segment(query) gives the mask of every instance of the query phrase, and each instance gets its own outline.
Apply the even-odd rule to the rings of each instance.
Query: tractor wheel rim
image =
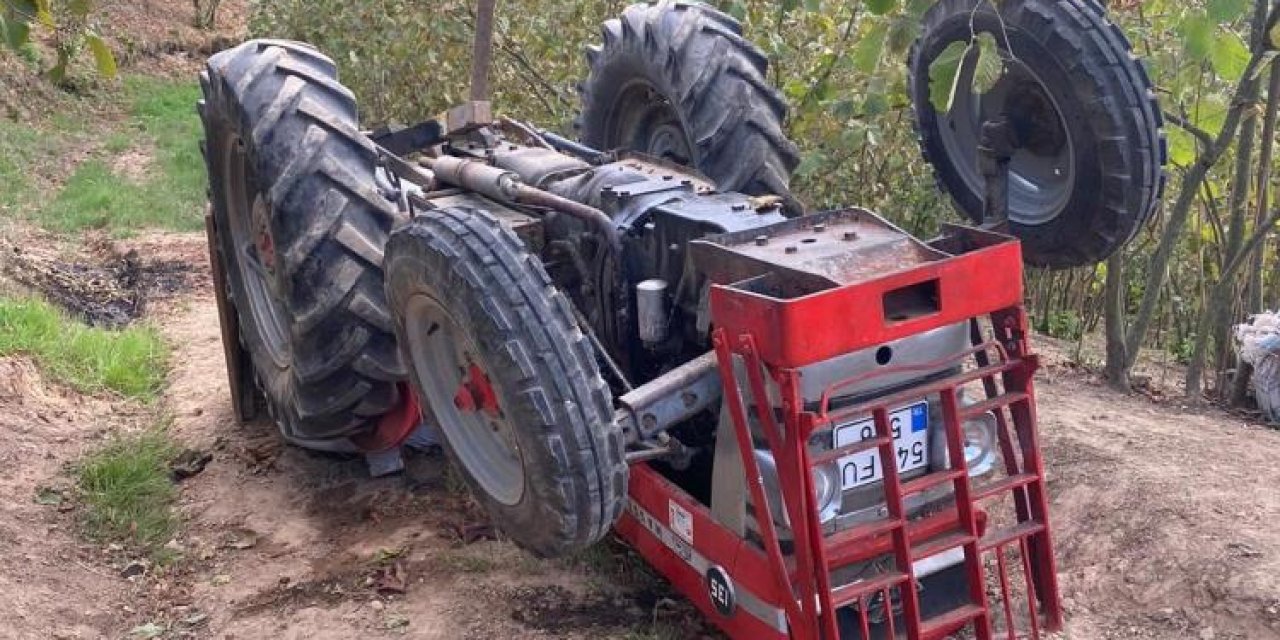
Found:
[[[692,166],[695,162],[693,147],[678,113],[666,99],[651,85],[643,81],[636,81],[623,88],[613,106],[610,119],[610,139],[606,142],[610,148],[621,147],[640,150],[649,155],[687,166]]]
[[[225,176],[229,177],[225,195],[233,252],[247,299],[248,312],[269,356],[278,367],[287,367],[290,362],[290,341],[286,314],[277,290],[276,249],[270,229],[270,208],[252,174],[242,140],[234,136],[227,145]],[[245,312],[242,304],[238,310]]]
[[[1043,225],[1056,219],[1071,199],[1075,177],[1075,152],[1064,113],[1039,76],[1024,64],[1008,60],[1004,75],[989,92],[981,95],[973,90],[976,56],[972,64],[967,61],[960,68],[952,110],[939,114],[940,139],[970,192],[984,194],[984,179],[980,171],[978,152],[982,125],[987,120],[1004,115],[1009,117],[1018,136],[1019,144],[1009,163],[1008,212],[1010,221],[1027,226]]]
[[[521,502],[525,487],[523,460],[513,425],[503,410],[501,398],[471,337],[434,297],[420,293],[412,296],[405,304],[405,331],[413,365],[421,387],[421,395],[430,407],[454,454],[485,493],[501,504],[511,506]]]

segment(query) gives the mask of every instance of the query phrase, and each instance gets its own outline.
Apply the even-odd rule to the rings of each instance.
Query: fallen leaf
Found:
[[[402,547],[398,548],[381,548],[374,553],[373,560],[375,564],[385,564],[403,555],[406,549]]]
[[[127,579],[144,574],[147,569],[147,564],[138,560],[134,560],[125,565],[119,572],[120,576]]]
[[[495,529],[491,524],[485,523],[480,524],[469,524],[455,525],[454,529],[457,536],[464,544],[469,545],[484,540],[497,540],[497,534]]]
[[[65,498],[60,490],[49,487],[37,487],[34,502],[41,505],[50,506],[59,505],[63,503]]]
[[[246,528],[239,528],[229,532],[224,546],[235,549],[240,550],[248,549],[253,547],[258,543],[259,535],[255,532]]]
[[[406,592],[408,581],[408,574],[407,570],[402,562],[396,561],[390,567],[378,570],[375,575],[374,588],[379,594],[402,594]]]
[[[230,583],[231,579],[229,575],[225,574],[219,574],[212,577],[209,583],[214,586],[220,586],[225,585]]]
[[[133,628],[130,632],[131,636],[136,638],[149,639],[160,637],[167,630],[164,626],[153,622],[149,622]]]
[[[186,617],[181,620],[182,624],[191,627],[199,626],[207,621],[208,615],[204,613],[196,613]]]
[[[181,481],[201,473],[213,457],[211,453],[192,449],[184,449],[170,464],[171,473],[174,481]]]

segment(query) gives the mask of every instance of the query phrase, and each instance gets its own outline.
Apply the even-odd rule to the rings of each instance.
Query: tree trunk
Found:
[[[207,29],[214,27],[216,20],[216,16],[219,6],[221,0],[193,0],[194,15],[193,24],[196,28]]]
[[[1202,390],[1203,371],[1211,335],[1217,325],[1229,321],[1229,309],[1235,292],[1229,276],[1224,276],[1219,279],[1217,286],[1212,289],[1197,323],[1194,350],[1186,371],[1184,394],[1193,403],[1201,400]]]
[[[1125,282],[1123,269],[1124,261],[1123,251],[1118,251],[1107,260],[1104,293],[1104,322],[1106,341],[1106,379],[1112,388],[1125,392],[1130,391],[1129,369],[1127,351],[1128,346],[1125,341]]]
[[[1255,231],[1264,224],[1270,204],[1269,200],[1273,155],[1276,133],[1277,117],[1280,112],[1280,66],[1273,61],[1270,71],[1266,109],[1263,123],[1259,161],[1257,166],[1255,224]],[[1264,288],[1263,271],[1266,246],[1264,242],[1252,255],[1248,273],[1248,283],[1246,299],[1246,313],[1252,315],[1264,311]],[[1246,400],[1253,367],[1241,362],[1232,381],[1230,400],[1232,406],[1241,406]]]
[[[1039,322],[1038,330],[1042,333],[1049,334],[1049,319],[1052,312],[1052,301],[1057,272],[1049,271],[1040,271],[1042,280],[1045,284],[1041,289],[1042,295],[1040,307]]]

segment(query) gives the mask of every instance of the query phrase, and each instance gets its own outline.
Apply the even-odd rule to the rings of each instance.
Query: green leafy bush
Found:
[[[6,45],[25,59],[33,58],[34,54],[30,47],[32,28],[51,31],[57,56],[54,66],[47,71],[50,78],[58,84],[65,80],[69,63],[86,49],[92,56],[98,72],[105,77],[114,77],[118,71],[114,55],[92,20],[93,1],[89,0],[0,0],[0,36]]]

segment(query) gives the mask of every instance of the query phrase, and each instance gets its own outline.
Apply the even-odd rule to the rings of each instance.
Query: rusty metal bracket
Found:
[[[1010,119],[1004,115],[983,123],[978,148],[978,165],[984,179],[982,228],[997,231],[1007,231],[1008,215],[1008,190],[1009,164],[1018,146],[1017,134]]]
[[[494,124],[491,103],[485,100],[471,100],[450,109],[437,118],[446,124],[444,135],[449,138],[457,138]]]
[[[222,260],[216,224],[211,213],[205,213],[205,224],[214,294],[217,305],[221,335],[234,415],[239,422],[247,422],[257,417],[261,394],[255,385],[251,360],[240,342],[238,311],[230,298],[225,270]]]

